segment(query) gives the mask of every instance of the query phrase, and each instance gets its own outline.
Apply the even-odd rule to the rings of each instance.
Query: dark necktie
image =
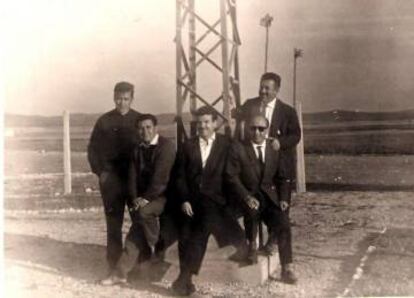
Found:
[[[263,154],[262,150],[263,146],[258,146],[256,147],[258,151],[258,159],[260,170],[260,175],[261,175],[260,179],[262,179],[263,178],[264,170],[265,167]]]
[[[262,151],[263,146],[257,146],[256,149],[257,147],[258,154],[258,158],[261,164],[264,164],[263,152]]]

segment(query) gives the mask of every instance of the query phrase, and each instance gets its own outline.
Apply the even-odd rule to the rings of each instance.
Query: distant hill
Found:
[[[330,123],[346,122],[355,121],[382,121],[405,120],[414,120],[414,109],[404,111],[386,112],[362,112],[356,111],[338,110],[322,112],[312,113],[304,113],[303,118],[305,124]]]
[[[10,114],[5,114],[5,126],[8,127],[55,127],[62,126],[62,116],[33,116]],[[101,114],[91,114],[75,113],[70,115],[70,122],[71,126],[92,127]],[[174,123],[175,114],[171,113],[158,114],[157,117],[160,125],[170,124]],[[184,121],[188,121],[190,118],[190,114],[183,115]]]
[[[304,124],[317,124],[346,122],[359,121],[379,121],[414,120],[414,109],[409,110],[392,112],[364,112],[340,110],[312,113],[304,113]],[[5,127],[25,127],[29,126],[34,127],[51,127],[62,126],[62,116],[31,116],[11,114],[5,114]],[[71,126],[92,127],[101,114],[91,114],[75,113],[70,115]],[[163,125],[174,123],[175,115],[176,114],[170,113],[157,114],[160,124]],[[192,118],[189,113],[185,113],[183,117],[185,122]]]

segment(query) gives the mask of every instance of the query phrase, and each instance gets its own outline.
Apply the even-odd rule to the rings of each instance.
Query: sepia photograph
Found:
[[[414,1],[402,0],[14,0],[0,3],[3,29],[1,86],[3,123],[1,261],[2,294],[7,298],[178,297],[414,297],[414,40]]]

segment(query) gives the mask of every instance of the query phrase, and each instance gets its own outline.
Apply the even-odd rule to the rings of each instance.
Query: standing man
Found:
[[[243,105],[241,109],[241,118],[246,122],[253,116],[259,113],[263,114],[269,120],[268,138],[273,140],[271,145],[276,151],[280,150],[281,158],[280,162],[283,164],[283,167],[292,184],[295,178],[295,149],[301,138],[301,133],[298,118],[295,109],[281,101],[277,96],[279,92],[281,84],[281,77],[275,73],[269,72],[262,75],[260,83],[259,93],[259,97],[247,100]],[[244,130],[244,134],[247,139],[250,132],[246,125]],[[288,202],[290,203],[290,193]]]
[[[96,174],[99,178],[99,184],[105,213],[107,232],[107,260],[109,267],[109,271],[113,270],[122,252],[122,227],[128,190],[127,184],[129,160],[136,136],[135,131],[135,126],[140,113],[130,108],[134,94],[134,86],[127,82],[120,82],[115,85],[114,94],[115,109],[104,114],[97,120],[92,133],[88,147],[88,160],[90,164],[92,172]]]
[[[264,248],[264,252],[268,255],[272,255],[278,246],[281,268],[281,279],[287,283],[296,283],[296,278],[291,267],[292,259],[291,232],[288,212],[290,189],[289,181],[279,163],[280,159],[279,153],[272,148],[272,140],[266,140],[268,132],[269,122],[263,114],[252,117],[247,123],[250,138],[242,143],[233,143],[228,157],[226,171],[226,178],[231,192],[238,201],[244,210],[244,218],[246,237],[249,243],[248,260],[252,264],[257,263],[257,237],[260,220],[264,221],[269,230],[269,239]]]
[[[132,224],[126,238],[124,251],[116,265],[116,269],[111,276],[101,282],[104,285],[122,284],[127,282],[128,273],[132,270],[140,254],[149,258],[154,252],[155,245],[159,238],[160,229],[159,216],[163,212],[166,201],[165,193],[169,182],[171,170],[175,160],[175,147],[174,143],[158,134],[157,127],[157,118],[151,114],[142,114],[137,121],[137,130],[139,143],[133,151],[131,161],[129,168],[129,200],[128,204],[131,212]]]
[[[176,185],[178,203],[181,207],[181,215],[184,222],[179,242],[179,250],[180,272],[172,287],[175,292],[180,295],[189,295],[195,291],[195,287],[192,281],[192,276],[198,274],[205,254],[210,233],[218,234],[225,229],[229,240],[235,247],[242,247],[245,241],[243,231],[236,220],[230,221],[231,217],[225,208],[227,201],[223,193],[224,171],[230,142],[228,138],[215,132],[217,125],[217,114],[214,109],[205,106],[198,109],[195,115],[196,116],[198,136],[189,140],[184,144],[178,160],[178,169]]]

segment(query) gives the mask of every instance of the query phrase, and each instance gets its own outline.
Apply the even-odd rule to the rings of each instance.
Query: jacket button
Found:
[[[274,190],[277,188],[275,186],[271,186],[271,189]]]

